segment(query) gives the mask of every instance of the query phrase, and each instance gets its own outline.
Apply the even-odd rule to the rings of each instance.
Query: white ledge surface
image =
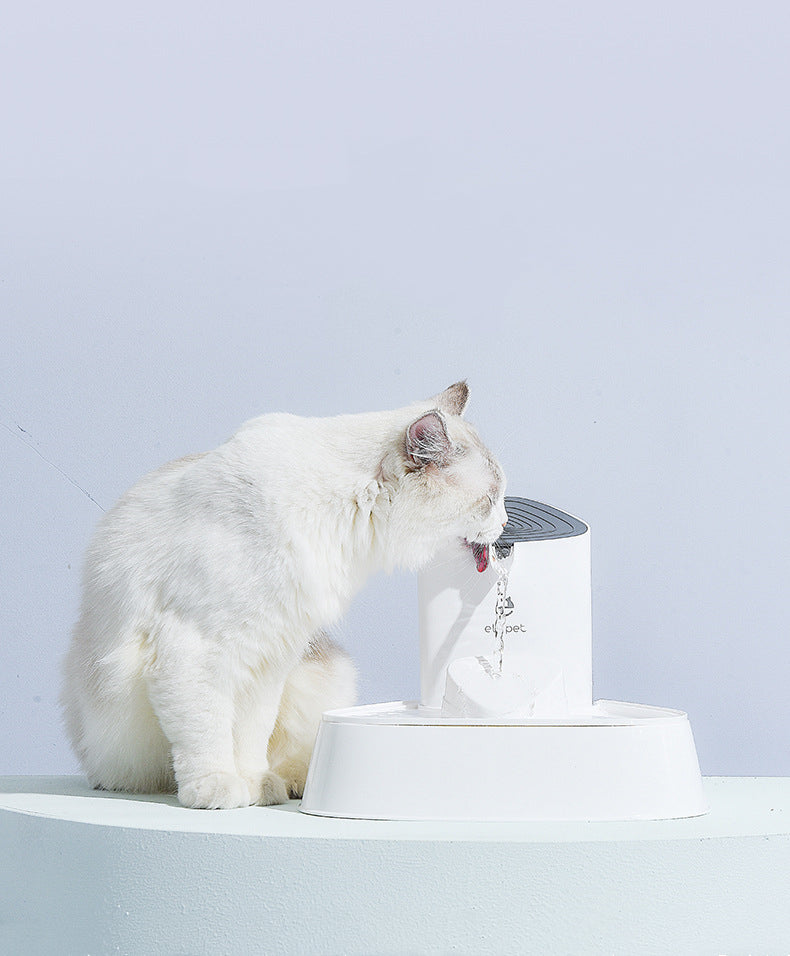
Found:
[[[704,816],[676,820],[612,822],[470,822],[353,820],[310,816],[299,812],[299,800],[272,807],[255,807],[226,811],[195,811],[181,807],[174,796],[125,794],[92,790],[81,776],[0,776],[0,811],[9,811],[98,826],[265,837],[317,839],[496,842],[556,842],[680,840],[777,835],[790,835],[790,777],[705,777],[705,788],[712,810]]]
[[[0,777],[0,955],[10,954],[204,954],[364,956],[422,954],[633,956],[730,956],[737,953],[790,953],[790,778],[705,778],[710,811],[706,816],[677,820],[611,823],[499,823],[371,821],[314,817],[299,813],[297,801],[278,807],[222,811],[186,811],[172,797],[113,794],[93,791],[78,777]]]

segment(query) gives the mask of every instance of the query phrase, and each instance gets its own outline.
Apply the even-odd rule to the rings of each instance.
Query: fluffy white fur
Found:
[[[180,802],[189,807],[223,808],[282,802],[301,793],[321,711],[355,702],[355,670],[345,654],[326,638],[322,630],[337,620],[368,576],[381,569],[420,567],[449,539],[494,542],[505,520],[502,470],[461,415],[468,399],[466,383],[458,383],[431,400],[393,411],[328,418],[302,418],[278,413],[253,419],[218,449],[170,463],[138,482],[102,520],[87,554],[81,611],[65,663],[62,700],[69,734],[91,783],[99,788],[145,792],[177,790]]]

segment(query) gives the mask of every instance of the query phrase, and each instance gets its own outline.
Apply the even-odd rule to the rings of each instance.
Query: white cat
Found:
[[[87,554],[81,610],[66,660],[62,699],[68,732],[93,787],[141,792],[175,791],[185,807],[219,808],[278,803],[301,794],[321,712],[355,703],[355,670],[346,656],[322,631],[340,617],[359,588],[373,572],[398,566],[415,569],[429,561],[443,543],[457,537],[484,546],[498,538],[505,520],[503,471],[462,417],[469,393],[462,381],[430,400],[393,411],[325,418],[271,414],[250,421],[218,449],[169,463],[137,483],[103,518]]]

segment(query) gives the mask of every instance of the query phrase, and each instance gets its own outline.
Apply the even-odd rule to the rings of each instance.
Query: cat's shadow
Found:
[[[216,811],[198,810],[189,810],[181,805],[174,793],[135,793],[123,790],[95,790],[84,777],[76,776],[50,777],[26,776],[15,776],[11,777],[0,777],[0,794],[25,793],[39,794],[44,796],[80,797],[92,800],[123,800],[131,803],[154,804],[171,807],[189,813],[212,813]],[[298,813],[302,800],[289,800],[288,803],[275,804],[267,807],[240,807],[233,812],[256,813],[278,811],[282,813]]]
[[[76,775],[60,776],[26,776],[16,776],[0,777],[0,793],[13,794],[27,793],[31,794],[134,801],[139,802],[179,805],[175,794],[159,793],[146,794],[123,791],[111,791],[92,788],[85,777]]]
[[[85,777],[76,776],[18,776],[0,777],[0,793],[13,794],[32,794],[86,798],[98,800],[121,800],[135,803],[164,805],[183,810],[175,793],[140,793],[125,791],[112,791],[92,788]],[[286,804],[263,807],[239,808],[246,811],[274,810],[288,812],[298,812],[301,800],[291,800]],[[202,813],[207,811],[188,811]]]

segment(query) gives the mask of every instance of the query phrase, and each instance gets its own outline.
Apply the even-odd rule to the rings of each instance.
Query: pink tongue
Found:
[[[488,545],[476,545],[474,549],[474,553],[476,561],[477,571],[482,572],[487,569],[489,562],[489,549]]]

